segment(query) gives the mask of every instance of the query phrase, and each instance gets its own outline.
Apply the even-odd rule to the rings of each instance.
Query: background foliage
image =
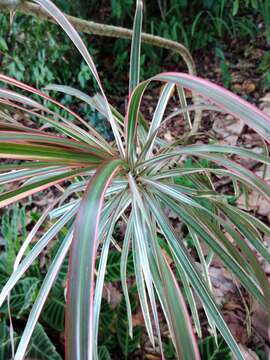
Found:
[[[193,52],[204,48],[209,45],[221,49],[225,43],[237,36],[249,40],[255,37],[259,33],[267,39],[270,45],[270,2],[266,0],[162,0],[157,1],[151,0],[145,3],[145,18],[144,31],[177,41],[181,42]],[[83,91],[86,87],[87,82],[91,77],[90,72],[61,30],[55,25],[40,21],[35,18],[16,15],[11,24],[8,14],[0,14],[0,66],[5,73],[18,79],[39,87],[52,82],[78,85]],[[97,9],[95,0],[81,0],[67,1],[59,0],[54,2],[64,11],[73,15],[110,24],[129,27],[132,22],[132,10],[134,6],[134,0],[102,0]],[[105,46],[93,46],[93,42],[99,42],[100,38],[88,37],[84,36],[84,40],[88,43],[90,49],[96,48],[101,50],[92,54],[101,69],[110,67],[113,73],[119,73],[116,77],[119,81],[111,85],[108,78],[105,85],[111,90],[112,85],[119,88],[123,79],[120,72],[127,73],[129,56],[127,42],[121,39],[114,41],[104,38],[102,40]],[[147,65],[141,76],[145,78],[159,72],[161,65],[160,58],[164,59],[164,50],[144,45],[143,54],[141,61]],[[269,72],[269,67],[262,64],[262,72]],[[174,60],[178,65],[180,59],[175,55]],[[222,51],[218,50],[217,56],[222,58]],[[111,54],[118,54],[114,59]],[[75,72],[70,72],[70,66]]]

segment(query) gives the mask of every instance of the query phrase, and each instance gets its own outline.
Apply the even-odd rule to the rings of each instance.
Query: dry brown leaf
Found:
[[[225,116],[227,117],[220,117],[216,118],[213,125],[213,129],[216,134],[228,144],[231,145],[236,145],[237,141],[243,130],[245,125],[243,121],[240,119],[236,119],[230,115]]]
[[[162,252],[168,264],[170,265],[174,262],[173,261],[172,259],[164,249],[161,249]]]
[[[269,115],[270,115],[270,93],[266,93],[264,97],[260,99],[260,103],[261,101],[262,103],[260,107],[262,111]]]
[[[114,286],[113,287],[112,283],[109,283],[104,286],[102,297],[106,299],[113,309],[117,307],[121,301],[122,297],[122,295],[120,291]]]
[[[252,350],[241,344],[239,344],[239,346],[243,355],[244,359],[247,360],[259,360],[259,358],[256,353]],[[237,359],[234,357],[233,355],[233,359]]]
[[[144,326],[144,320],[142,312],[140,312],[142,311],[138,312],[132,316],[132,322],[133,326],[138,326],[136,325]]]
[[[256,89],[256,85],[250,80],[245,80],[243,84],[242,85],[242,91],[243,91],[248,94],[253,93]]]
[[[247,199],[248,209],[248,210],[253,211],[254,211],[259,215],[268,217],[268,220],[270,220],[270,202],[261,196],[257,191],[253,190],[249,195]],[[242,209],[246,209],[245,199],[244,195],[241,195],[237,201],[237,206]]]
[[[265,339],[269,340],[270,338],[270,326],[267,321],[268,316],[266,311],[261,305],[256,302],[255,302],[252,309],[252,315],[251,317],[252,325],[255,331],[256,332]]]

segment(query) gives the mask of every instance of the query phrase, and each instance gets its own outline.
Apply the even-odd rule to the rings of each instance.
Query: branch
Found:
[[[76,29],[78,31],[88,34],[110,37],[132,39],[132,30],[120,27],[103,24],[78,18],[68,15],[66,16]],[[143,33],[142,36],[142,42],[170,50],[177,53],[182,57],[186,64],[189,72],[192,74],[196,73],[194,62],[190,53],[186,47],[179,43],[149,34]],[[15,10],[25,14],[38,17],[38,18],[52,22],[55,22],[41,7],[30,2],[23,2],[19,0],[0,0],[0,9],[5,11],[10,10]]]

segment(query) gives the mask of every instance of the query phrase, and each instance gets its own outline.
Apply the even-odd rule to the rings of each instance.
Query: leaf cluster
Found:
[[[188,74],[171,72],[158,74],[140,83],[143,2],[138,0],[134,19],[130,61],[128,104],[123,115],[109,103],[95,64],[81,37],[59,9],[49,0],[34,0],[61,26],[85,61],[96,83],[98,94],[93,97],[71,86],[51,84],[43,92],[10,77],[0,74],[0,99],[1,103],[0,152],[2,158],[12,160],[1,165],[0,183],[5,189],[0,195],[0,206],[5,207],[51,188],[58,189],[57,197],[44,211],[20,247],[15,259],[12,272],[0,293],[0,307],[8,299],[29,268],[59,234],[63,234],[41,284],[14,355],[15,360],[23,360],[40,317],[49,323],[55,321],[60,331],[64,315],[55,304],[64,305],[63,286],[66,290],[65,337],[67,359],[99,359],[98,343],[104,283],[110,278],[121,280],[123,300],[118,310],[117,339],[124,355],[136,348],[141,330],[133,326],[133,303],[126,277],[133,273],[146,332],[153,347],[158,346],[163,357],[164,352],[159,317],[159,308],[163,312],[175,349],[177,359],[198,360],[200,355],[196,337],[202,338],[202,327],[195,296],[199,297],[216,343],[219,332],[237,360],[244,360],[243,354],[232,334],[213,295],[211,279],[209,271],[214,256],[218,256],[233,278],[270,314],[270,285],[257,257],[270,264],[270,254],[262,239],[270,234],[270,229],[261,219],[232,205],[243,191],[256,190],[264,199],[270,200],[270,188],[268,183],[243,166],[238,158],[250,159],[265,167],[270,165],[266,144],[270,139],[270,118],[258,109],[227,90],[208,81]],[[193,113],[198,109],[232,114],[261,135],[263,152],[259,153],[239,146],[230,146],[214,142],[194,142],[196,123]],[[114,141],[107,140],[79,114],[48,95],[52,90],[80,100],[102,115],[109,124]],[[167,141],[160,131],[169,120],[180,115],[188,131],[176,141]],[[154,84],[162,85],[154,112],[149,122],[144,118],[141,104],[145,93]],[[222,178],[229,179],[229,193],[220,192],[215,183]],[[180,109],[167,115],[168,103],[172,96],[176,97]],[[171,211],[178,220],[182,229],[179,233],[168,215]],[[198,97],[196,104],[191,104],[187,98],[187,89]],[[115,237],[115,229],[120,224],[125,231],[121,238]],[[49,218],[51,223],[39,237],[38,231]],[[111,261],[120,263],[120,272],[112,267]],[[68,268],[67,283],[61,273]],[[23,122],[13,115],[23,113]],[[126,309],[125,321],[118,318]],[[102,356],[109,357],[103,346]],[[113,246],[118,252],[118,256],[112,251]],[[30,246],[37,235],[35,245]],[[31,289],[37,285],[29,283]],[[195,254],[190,251],[191,243]]]

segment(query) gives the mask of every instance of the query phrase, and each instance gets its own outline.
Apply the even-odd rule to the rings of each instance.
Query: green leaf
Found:
[[[39,282],[38,278],[28,277],[27,278],[20,280],[14,288],[11,293],[10,302],[10,307],[12,314],[19,318],[20,318],[25,311],[29,310],[29,307],[31,307],[34,301],[34,296]],[[7,313],[7,304],[5,303],[1,308],[0,312]]]
[[[55,348],[55,347],[46,333],[43,328],[38,322],[32,337],[28,352],[28,356],[34,358],[34,359],[45,360],[62,360],[62,358],[58,353]]]
[[[12,357],[11,347],[10,334],[9,328],[4,320],[1,320],[0,323],[0,360],[4,360],[11,359]],[[14,335],[14,340],[15,346],[18,341],[19,338],[17,334],[15,332]]]
[[[111,360],[111,357],[109,352],[106,346],[102,345],[104,346],[100,346],[98,352],[98,356],[99,360]]]
[[[128,355],[137,349],[140,341],[142,328],[139,326],[135,326],[133,329],[133,339],[129,335],[129,326],[127,316],[126,306],[124,298],[123,298],[118,307],[117,314],[117,336],[119,344],[124,355],[127,360]],[[130,297],[131,299],[131,303],[132,311],[135,311],[137,305],[136,304],[134,297]]]
[[[101,305],[99,324],[98,340],[99,344],[106,346],[108,349],[113,351],[115,348],[119,346],[116,334],[117,312],[116,310],[111,308],[107,301],[103,299]]]
[[[118,170],[123,163],[121,160],[113,160],[100,167],[90,182],[85,193],[78,212],[74,229],[74,235],[70,259],[70,270],[68,282],[67,327],[67,349],[66,347],[67,355],[70,359],[77,358],[93,358],[94,350],[93,337],[89,336],[93,333],[94,315],[93,311],[94,291],[94,274],[98,242],[100,218],[105,191]]]
[[[8,50],[8,46],[4,38],[0,36],[0,51],[3,51],[4,52]]]
[[[239,7],[239,0],[234,0],[233,5],[232,15],[234,16],[238,13]]]
[[[232,360],[232,355],[230,350],[223,338],[220,336],[217,337],[217,343],[213,336],[210,336],[200,341],[199,342],[199,347],[201,355],[201,359],[204,360]]]
[[[136,87],[140,80],[140,62],[141,40],[141,32],[142,24],[143,8],[143,4],[142,0],[137,0],[137,5],[134,19],[133,32],[131,49],[130,68],[130,78],[129,89],[129,93],[130,95],[135,87]]]
[[[108,255],[107,265],[106,268],[106,272],[105,281],[108,282],[113,282],[120,281],[121,279],[120,269],[121,257],[121,252],[117,251],[111,250]],[[130,251],[128,255],[127,266],[127,276],[129,277],[134,276],[134,268],[132,254]],[[98,257],[97,262],[97,267],[98,265],[100,260]]]
[[[116,315],[115,310],[111,308],[109,304],[103,299],[102,301],[100,315],[100,332],[102,332],[105,339],[106,341],[106,336],[108,336],[108,330],[112,324],[112,323],[115,319]]]
[[[60,332],[62,332],[64,329],[65,306],[66,304],[64,296],[64,288],[61,293],[55,294],[50,295],[45,305],[41,316],[42,320],[48,324],[51,328]]]

